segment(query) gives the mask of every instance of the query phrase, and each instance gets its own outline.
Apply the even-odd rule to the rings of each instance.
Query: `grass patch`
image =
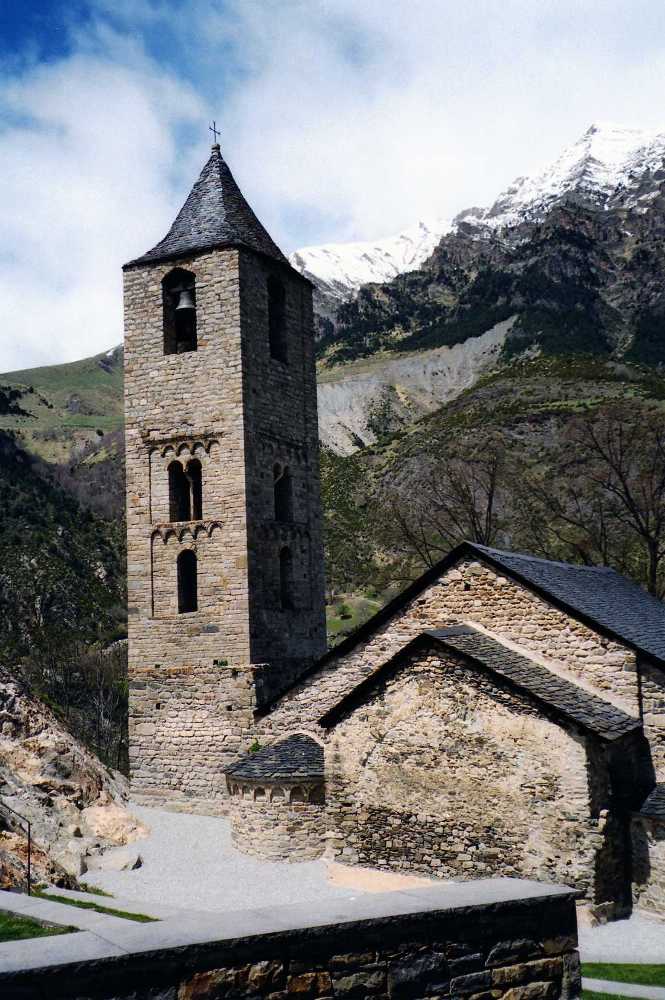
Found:
[[[588,990],[582,990],[581,994],[582,1000],[634,1000],[634,998],[630,998],[617,994],[609,994],[597,992],[593,992]]]
[[[335,604],[326,606],[327,631],[329,643],[333,644],[352,632],[380,609],[382,605],[381,601],[364,597],[358,597],[349,595],[338,599]]]
[[[85,882],[79,882],[78,886],[80,890],[87,893],[105,897],[113,898],[114,894],[106,891],[99,887]]]
[[[70,926],[45,926],[33,919],[9,913],[0,912],[0,942],[14,941],[74,932],[78,929]]]
[[[587,978],[600,979],[633,984],[658,986],[665,987],[665,964],[627,964],[605,963],[582,963],[582,975]]]
[[[142,923],[151,922],[158,922],[158,918],[154,918],[140,913],[132,913],[103,906],[91,901],[85,901],[53,894],[40,892],[34,894],[46,900],[55,901],[82,909],[91,910],[95,912],[118,917]]]

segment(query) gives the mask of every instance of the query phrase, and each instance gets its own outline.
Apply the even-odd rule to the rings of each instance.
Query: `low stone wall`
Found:
[[[632,827],[633,861],[633,898],[635,907],[663,918],[665,914],[665,816],[661,819],[638,815],[633,818]]]
[[[236,848],[246,854],[266,860],[297,862],[316,859],[323,855],[325,844],[325,799],[322,782],[312,786],[279,786],[239,784],[229,781],[229,817],[231,825],[231,839]]]
[[[0,995],[23,1000],[34,998],[93,1000],[219,1000],[226,997],[277,1000],[293,995],[308,1000],[316,998],[394,998],[398,1000],[446,996],[454,1000],[551,1000],[576,998],[581,991],[574,894],[563,888],[509,880],[497,880],[323,901],[278,909],[223,913],[204,925],[195,914],[148,925],[105,929],[103,939],[82,931],[74,939],[67,936],[36,941],[22,966],[2,959],[10,945],[0,945]],[[76,954],[90,956],[88,960],[73,959]]]

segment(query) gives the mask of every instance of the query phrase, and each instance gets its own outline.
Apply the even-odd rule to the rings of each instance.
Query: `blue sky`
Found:
[[[208,121],[214,117],[222,131],[222,148],[246,196],[286,252],[309,243],[378,237],[396,232],[422,218],[449,217],[468,205],[489,203],[517,175],[538,169],[597,120],[665,129],[665,4],[657,0],[469,0],[227,0],[0,0],[0,164],[4,205],[0,217],[0,297],[11,320],[0,329],[0,370],[78,358],[121,341],[121,264],[163,237],[209,152]]]

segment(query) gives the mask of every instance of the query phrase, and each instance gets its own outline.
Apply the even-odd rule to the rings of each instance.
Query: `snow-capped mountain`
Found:
[[[639,201],[647,202],[654,194],[649,182],[665,178],[663,167],[665,156],[665,132],[628,128],[607,124],[593,124],[577,142],[566,148],[556,160],[541,172],[532,176],[519,177],[486,209],[471,209],[461,213],[454,220],[455,229],[464,223],[494,230],[513,227],[525,222],[539,221],[556,201],[567,195],[574,195],[580,200],[601,209],[620,205],[639,209]]]
[[[332,317],[340,303],[353,297],[363,284],[389,281],[397,275],[421,267],[446,233],[462,231],[479,237],[541,219],[557,200],[571,195],[596,207],[607,208],[621,206],[645,210],[657,187],[657,182],[665,178],[665,132],[622,127],[610,124],[594,124],[541,173],[517,178],[488,208],[470,208],[459,213],[452,222],[439,219],[420,223],[395,236],[370,242],[340,243],[306,247],[296,251],[290,257],[291,264],[314,282],[317,292],[317,312]]]
[[[397,235],[374,241],[329,244],[302,248],[290,255],[290,264],[313,281],[317,290],[319,312],[330,314],[343,301],[353,296],[362,285],[374,282],[385,282],[404,272],[416,269],[429,257],[445,233],[451,231],[451,222],[437,219],[428,221],[422,221]]]

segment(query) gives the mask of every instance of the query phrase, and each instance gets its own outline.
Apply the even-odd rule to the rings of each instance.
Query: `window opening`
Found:
[[[168,466],[169,488],[169,499],[170,521],[191,521],[191,500],[190,481],[180,461],[174,461]]]
[[[285,320],[285,291],[282,282],[272,274],[267,280],[269,343],[271,357],[283,362],[287,362]]]
[[[280,604],[282,609],[286,610],[294,608],[293,591],[294,587],[293,580],[293,561],[291,552],[287,546],[280,550],[279,559],[280,585]]]
[[[202,468],[199,459],[191,459],[187,466],[187,476],[191,490],[191,511],[193,520],[201,520],[203,517],[202,500]]]
[[[180,553],[177,560],[178,604],[178,613],[196,612],[198,605],[197,596],[197,563],[196,554],[191,550],[187,549]]]
[[[284,523],[290,523],[293,519],[292,488],[292,479],[288,468],[275,465],[273,470],[274,488],[274,512],[275,520]]]
[[[180,354],[197,350],[197,321],[195,276],[190,272],[177,268],[165,277],[162,282],[164,345],[164,354]]]

